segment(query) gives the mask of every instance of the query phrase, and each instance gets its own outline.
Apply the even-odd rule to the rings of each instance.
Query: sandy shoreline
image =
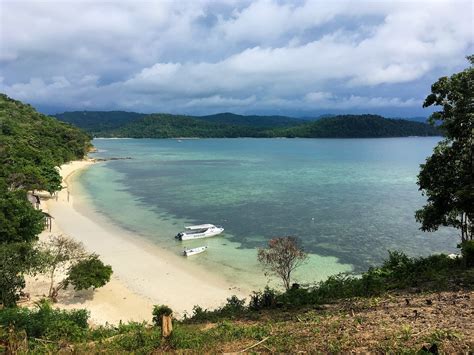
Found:
[[[62,166],[60,171],[65,188],[58,194],[57,200],[53,198],[42,202],[42,208],[54,217],[52,232],[46,231],[40,235],[40,239],[45,239],[51,234],[63,234],[83,242],[87,250],[99,254],[104,262],[111,265],[114,271],[112,279],[107,285],[94,291],[84,291],[74,293],[71,289],[64,292],[56,305],[62,308],[87,308],[90,312],[92,321],[99,324],[116,323],[120,321],[150,321],[153,304],[168,304],[178,316],[191,312],[194,305],[199,305],[205,308],[213,308],[219,306],[232,294],[236,294],[240,297],[246,296],[245,292],[237,290],[227,282],[203,270],[193,270],[178,263],[175,256],[146,241],[136,238],[133,234],[105,221],[90,217],[80,209],[74,199],[81,200],[72,186],[75,174],[93,164],[91,160],[69,162]],[[27,279],[27,291],[32,296],[32,300],[37,299],[47,292],[47,281],[42,277]]]

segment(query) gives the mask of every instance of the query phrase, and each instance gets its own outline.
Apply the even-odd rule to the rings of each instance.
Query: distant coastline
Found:
[[[226,113],[207,116],[194,116],[163,114],[142,114],[118,111],[109,112],[93,111],[67,112],[55,115],[56,118],[85,130],[95,137],[108,138],[163,138],[186,139],[209,138],[381,138],[423,136],[440,136],[441,132],[435,127],[423,122],[400,119],[391,119],[376,115],[367,114],[359,115],[344,115],[321,117],[310,120],[306,120],[282,116],[245,116]]]

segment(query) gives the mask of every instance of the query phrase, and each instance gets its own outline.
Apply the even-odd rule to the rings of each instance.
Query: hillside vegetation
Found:
[[[67,311],[55,310],[46,302],[39,303],[36,310],[17,308],[0,311],[0,344],[9,350],[38,353],[65,351],[86,354],[98,352],[113,354],[127,352],[146,354],[155,352],[188,351],[196,353],[237,352],[242,350],[260,352],[328,352],[357,351],[414,353],[428,349],[449,353],[470,351],[474,346],[474,331],[471,326],[474,303],[474,288],[473,250],[464,248],[462,258],[451,259],[444,255],[436,255],[425,258],[410,258],[394,251],[381,267],[371,269],[358,277],[337,275],[310,287],[295,286],[284,293],[269,289],[253,293],[248,301],[231,296],[225,305],[211,312],[196,305],[192,314],[182,320],[174,320],[173,332],[169,338],[161,337],[160,316],[154,324],[132,323],[91,327],[88,323],[88,312],[84,310]],[[154,314],[160,312],[163,306],[155,308]]]
[[[440,135],[440,132],[435,128],[427,124],[423,123],[399,119],[389,119],[374,115],[344,115],[324,118],[317,121],[294,127],[283,129],[279,129],[271,131],[277,136],[313,138],[362,138],[385,137],[429,136]]]
[[[120,112],[100,112],[72,112],[56,115],[60,119],[72,123],[96,136],[105,137],[154,138],[166,138],[189,137],[212,138],[256,137],[263,138],[279,137],[326,138],[352,138],[426,136],[433,136],[440,135],[440,131],[428,124],[400,119],[388,119],[375,115],[348,115],[325,117],[318,120],[308,121],[282,116],[247,116],[225,113],[207,116],[191,116],[164,114],[143,115],[134,113]]]
[[[31,106],[12,99],[0,93],[0,187],[3,183],[4,188],[29,190],[40,189],[55,191],[60,183],[60,177],[55,167],[71,160],[83,158],[91,146],[90,142],[91,136],[76,127],[39,113]]]

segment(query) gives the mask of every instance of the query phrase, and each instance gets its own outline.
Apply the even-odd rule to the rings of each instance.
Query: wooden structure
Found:
[[[49,229],[49,232],[51,232],[52,228],[52,219],[55,219],[48,213],[43,211],[42,214],[43,212],[44,217],[44,221],[45,229]]]

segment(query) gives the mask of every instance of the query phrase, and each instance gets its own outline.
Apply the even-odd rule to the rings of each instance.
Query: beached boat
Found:
[[[190,256],[202,253],[203,252],[209,247],[205,246],[200,246],[202,247],[198,247],[189,249],[185,249],[183,252],[183,256]]]
[[[179,233],[174,237],[182,241],[186,240],[199,239],[211,237],[221,234],[225,229],[220,226],[216,226],[212,224],[201,224],[203,225],[198,225],[185,227],[185,231]]]

